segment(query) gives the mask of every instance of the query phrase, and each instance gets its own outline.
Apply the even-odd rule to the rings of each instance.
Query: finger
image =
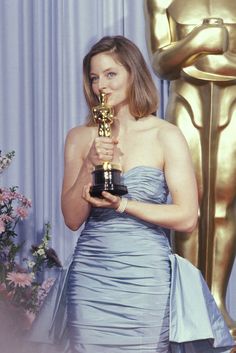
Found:
[[[114,144],[112,143],[107,144],[103,143],[101,147],[102,148],[106,150],[113,150],[114,148]]]
[[[106,155],[112,155],[113,153],[113,149],[105,148],[103,148],[99,149],[101,148],[97,149],[97,153],[99,154]]]
[[[112,156],[113,154],[113,149],[104,149],[103,152],[104,155],[107,156]]]
[[[117,138],[116,137],[112,137],[112,140],[114,144],[118,144],[119,142]]]
[[[113,158],[113,151],[105,150],[99,150],[97,154],[98,159],[102,160],[100,161],[112,160]]]
[[[105,155],[109,155],[109,156],[113,155],[114,151],[114,146],[110,146],[102,145],[103,146],[96,147],[96,152],[98,156]]]
[[[107,140],[99,140],[101,139],[97,140],[96,138],[95,143],[95,148],[97,149],[101,149],[103,148],[108,149],[112,149],[114,148],[114,144],[115,144],[114,140],[110,138],[103,138]]]
[[[108,207],[110,204],[111,203],[102,198],[92,197],[90,195],[89,202],[90,204],[95,207]]]
[[[88,184],[83,187],[82,196],[82,197],[88,201],[88,200],[90,197],[90,189],[92,184],[90,183]]]
[[[111,193],[104,191],[103,190],[102,195],[105,201],[109,203],[109,206],[107,207],[113,207],[111,208],[117,209],[119,207],[121,200],[122,199],[118,196],[112,195]]]
[[[84,186],[84,199],[93,206],[95,207],[105,207],[106,205],[104,206],[105,200],[100,198],[91,196],[90,192],[92,184],[90,182],[89,184]],[[107,204],[107,201],[106,202]]]
[[[98,144],[102,143],[111,144],[113,143],[113,139],[110,137],[98,137],[100,136],[96,137],[94,141],[95,141],[95,145]]]
[[[88,186],[86,184],[83,188],[82,193],[83,200],[84,198],[87,202],[88,191],[87,193]]]
[[[111,193],[104,191],[103,190],[102,195],[106,200],[107,200],[113,203],[116,203],[120,198],[117,196],[111,194]]]

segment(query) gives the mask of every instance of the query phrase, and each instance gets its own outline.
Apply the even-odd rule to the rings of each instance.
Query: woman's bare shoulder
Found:
[[[67,134],[65,144],[65,155],[73,156],[77,159],[79,155],[83,159],[87,154],[96,136],[97,132],[97,128],[92,126],[77,126],[70,129]]]
[[[181,133],[180,129],[172,123],[160,117],[154,116],[149,116],[147,121],[149,125],[152,129],[155,128],[156,128],[159,134],[164,135],[171,133],[172,134],[177,133],[175,134]]]
[[[158,141],[163,148],[168,150],[171,149],[180,149],[185,148],[187,147],[187,143],[185,138],[182,132],[179,127],[178,127],[172,123],[160,118],[157,118],[157,135]]]
[[[67,143],[72,143],[81,144],[86,143],[92,139],[93,139],[97,136],[96,135],[97,128],[93,126],[78,126],[71,128],[68,132],[66,138]]]
[[[168,137],[170,134],[172,137],[176,135],[176,136],[181,135],[183,136],[181,130],[177,126],[172,123],[167,121],[167,120],[161,118],[157,118],[158,130],[159,136],[162,137]]]

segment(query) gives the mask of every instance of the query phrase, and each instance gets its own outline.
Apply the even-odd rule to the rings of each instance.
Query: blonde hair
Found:
[[[128,91],[129,112],[137,119],[142,118],[151,114],[155,114],[158,107],[158,94],[150,72],[142,54],[138,47],[131,41],[123,36],[104,36],[101,40],[94,44],[88,54],[84,57],[83,64],[83,72],[84,92],[87,103],[90,110],[96,105],[98,104],[98,99],[92,90],[90,76],[90,72],[91,58],[100,53],[107,53],[113,56],[120,64],[124,66],[127,71],[130,75],[130,85]],[[91,116],[89,116],[90,120],[89,125],[92,125]]]

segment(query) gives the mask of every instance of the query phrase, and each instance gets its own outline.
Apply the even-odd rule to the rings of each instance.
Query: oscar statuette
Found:
[[[122,196],[128,192],[127,187],[122,183],[121,176],[121,168],[118,164],[114,164],[107,161],[104,161],[102,165],[97,165],[92,173],[93,179],[93,184],[91,187],[90,192],[91,196],[96,197],[101,197],[102,191],[106,191],[114,195]],[[102,92],[99,97],[100,104],[94,107],[92,111],[95,123],[98,124],[98,136],[103,137],[111,137],[111,125],[113,122],[114,116],[114,112],[113,107],[106,105],[106,94]]]

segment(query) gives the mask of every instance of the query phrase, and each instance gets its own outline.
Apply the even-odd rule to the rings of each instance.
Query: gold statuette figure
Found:
[[[180,128],[187,139],[192,155],[198,183],[200,204],[198,228],[191,234],[184,234],[176,233],[175,238],[176,252],[189,259],[192,263],[200,268],[222,312],[234,338],[236,338],[236,323],[228,314],[225,303],[226,292],[229,278],[235,257],[236,247],[236,136],[236,7],[236,1],[228,0],[146,0],[145,5],[148,36],[153,67],[158,76],[170,81],[170,91],[166,114],[166,118]]]
[[[113,194],[118,195],[123,195],[127,193],[127,187],[121,183],[121,170],[120,166],[111,163],[105,160],[102,165],[96,166],[93,172],[93,185],[90,191],[91,196],[100,197],[103,191],[107,191]],[[103,137],[111,137],[111,124],[113,123],[114,115],[114,109],[106,104],[106,94],[102,92],[99,98],[100,104],[92,109],[94,120],[97,125],[98,123],[98,136]]]
[[[100,96],[100,104],[92,109],[94,120],[97,125],[98,123],[98,136],[103,137],[111,137],[111,129],[110,125],[113,123],[114,115],[114,111],[112,107],[106,105],[105,99],[106,95],[105,93],[101,93]]]

